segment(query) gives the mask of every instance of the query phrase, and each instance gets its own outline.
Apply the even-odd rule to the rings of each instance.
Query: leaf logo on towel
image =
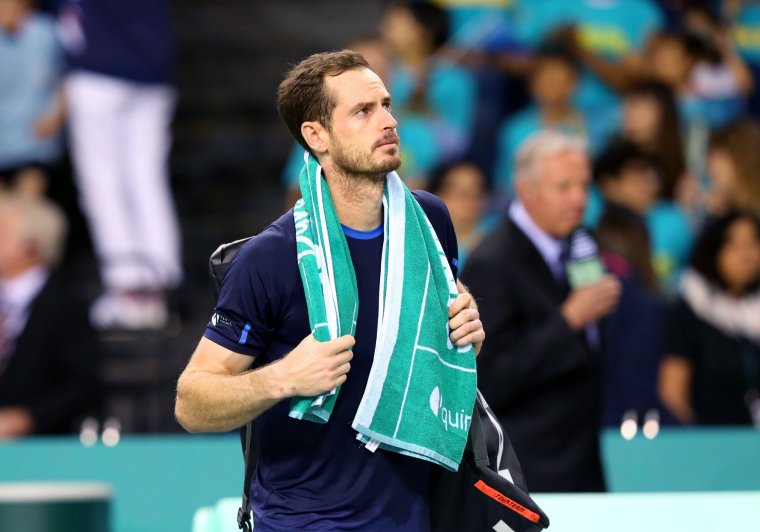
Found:
[[[435,387],[432,391],[429,400],[430,407],[435,416],[440,418],[444,425],[445,430],[448,432],[449,428],[462,430],[468,433],[471,420],[471,415],[466,415],[463,409],[457,412],[443,406],[443,397],[438,387]]]

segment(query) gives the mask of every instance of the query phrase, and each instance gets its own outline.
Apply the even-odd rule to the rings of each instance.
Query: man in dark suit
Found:
[[[66,229],[65,218],[59,209],[45,200],[15,196],[2,196],[0,200],[0,440],[34,434],[51,434],[68,432],[76,428],[76,422],[94,406],[97,394],[97,353],[90,332],[85,308],[75,305],[79,298],[67,291],[58,276],[50,272],[60,256]]]
[[[597,275],[589,275],[588,268],[593,267],[595,244],[588,235],[577,231],[585,210],[590,180],[590,166],[581,141],[557,132],[543,131],[526,141],[518,152],[515,174],[517,198],[510,206],[508,218],[472,253],[461,277],[478,301],[482,323],[489,334],[478,359],[479,387],[508,433],[524,470],[529,489],[541,492],[603,491],[605,487],[599,449],[601,351],[596,323],[613,309],[619,297],[620,285],[616,279],[599,271]],[[583,247],[593,255],[574,276],[566,259],[569,251]]]

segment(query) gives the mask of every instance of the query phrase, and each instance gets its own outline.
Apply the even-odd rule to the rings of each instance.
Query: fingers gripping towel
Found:
[[[448,307],[457,295],[457,288],[445,254],[425,213],[396,173],[391,171],[387,176],[383,199],[384,211],[384,238],[379,293],[379,317],[373,363],[366,388],[352,425],[368,448],[378,447],[434,462],[452,470],[457,470],[465,448],[476,395],[476,371],[474,350],[471,345],[456,348],[449,339]],[[347,244],[320,167],[313,157],[306,154],[300,181],[302,196],[294,208],[299,268],[305,291],[311,329],[317,341],[326,341],[355,331],[358,302],[355,274]],[[327,423],[340,390],[336,389],[316,397],[293,399],[290,417]]]

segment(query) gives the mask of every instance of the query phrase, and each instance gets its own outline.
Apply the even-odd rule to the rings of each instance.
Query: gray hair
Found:
[[[556,155],[568,151],[579,151],[587,154],[587,144],[582,138],[564,133],[556,130],[544,129],[534,134],[521,144],[516,155],[515,170],[515,181],[536,179],[538,162],[544,158]]]
[[[24,242],[31,243],[44,266],[51,267],[57,264],[61,258],[68,229],[67,218],[60,207],[46,199],[17,194],[8,194],[0,197],[0,212],[11,211],[19,214],[18,237]]]

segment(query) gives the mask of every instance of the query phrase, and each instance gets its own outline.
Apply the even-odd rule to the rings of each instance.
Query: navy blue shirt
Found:
[[[373,531],[404,530],[417,532],[429,530],[428,496],[430,464],[425,461],[381,450],[371,453],[360,444],[351,425],[366,386],[373,359],[378,315],[378,297],[383,236],[383,225],[373,231],[365,232],[344,228],[357,279],[359,306],[353,358],[347,380],[342,386],[329,422],[321,424],[289,418],[290,400],[282,401],[256,419],[255,430],[258,440],[259,464],[251,486],[251,498],[256,531],[326,530],[350,530]],[[295,227],[291,210],[248,242],[232,262],[223,281],[214,316],[204,333],[207,338],[235,352],[256,357],[255,365],[259,366],[283,357],[310,333],[307,307],[296,258]],[[456,238],[448,213],[442,201],[427,192],[413,192],[434,228],[456,276]]]

